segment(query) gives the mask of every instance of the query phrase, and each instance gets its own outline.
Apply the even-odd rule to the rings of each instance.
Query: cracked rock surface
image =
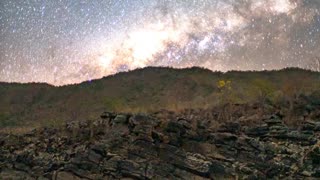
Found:
[[[163,110],[152,114],[119,114],[107,112],[103,113],[100,119],[82,122],[73,121],[60,128],[49,128],[37,129],[29,133],[21,135],[0,134],[0,179],[53,179],[57,180],[100,179],[237,179],[289,179],[320,178],[320,122],[315,120],[305,121],[295,128],[291,128],[285,125],[281,116],[276,113],[266,114],[259,118],[260,123],[252,124],[241,123],[253,117],[240,117],[236,120],[221,122],[217,125],[214,121],[215,117],[209,118],[201,118],[206,111],[196,111],[192,110],[181,113],[175,113]]]

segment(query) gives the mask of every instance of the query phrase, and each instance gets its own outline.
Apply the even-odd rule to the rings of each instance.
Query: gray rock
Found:
[[[213,172],[212,163],[203,156],[199,154],[186,153],[185,157],[182,159],[184,160],[180,159],[182,157],[178,157],[173,163],[175,166],[182,169],[197,175],[205,177],[210,177]],[[223,167],[224,166],[219,166],[216,164],[215,164],[217,169],[214,170],[221,172],[222,174],[224,170]]]
[[[249,135],[250,136],[264,136],[269,133],[269,129],[270,130],[268,126],[260,126],[256,127],[252,127],[248,128],[245,130],[245,134]]]
[[[235,135],[230,133],[214,133],[210,135],[212,136],[210,137],[213,137],[215,145],[216,144],[233,144],[238,138],[239,137]]]
[[[237,134],[241,131],[240,130],[241,127],[239,123],[230,122],[232,123],[227,123],[220,126],[218,130],[218,132],[227,132],[235,134]]]
[[[214,112],[205,113],[201,110],[190,110],[191,114],[176,114],[172,112],[163,112],[160,119],[158,114],[149,115],[145,114],[132,115],[108,113],[102,114],[103,119],[98,120],[70,123],[63,128],[45,128],[33,131],[25,135],[12,135],[0,134],[0,178],[10,179],[34,179],[38,178],[55,179],[121,179],[125,178],[132,179],[254,179],[278,178],[299,179],[305,177],[316,178],[320,176],[319,167],[320,159],[319,140],[320,134],[316,130],[319,124],[314,121],[307,121],[299,127],[288,128],[282,121],[280,116],[264,116],[264,122],[258,122],[259,118],[249,122],[243,121],[229,123],[219,122],[213,122],[216,117]],[[101,133],[97,133],[99,128],[104,129]],[[311,113],[313,117],[317,117],[317,113]],[[203,117],[203,114],[212,115]],[[113,124],[112,128],[108,124]]]
[[[111,112],[106,112],[102,113],[100,117],[103,119],[112,119],[116,117],[116,114]]]
[[[124,124],[128,123],[128,120],[129,116],[127,115],[122,114],[118,115],[111,121],[113,125],[118,124]]]
[[[275,115],[273,115],[269,118],[264,120],[265,124],[266,122],[268,126],[281,125],[283,123],[282,119],[279,119],[281,118]]]

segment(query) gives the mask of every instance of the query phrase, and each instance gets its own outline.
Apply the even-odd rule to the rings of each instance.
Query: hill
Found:
[[[214,72],[200,68],[178,69],[150,67],[129,72],[122,73],[96,80],[79,84],[57,87],[46,84],[32,84],[0,83],[0,124],[0,179],[55,179],[59,180],[78,179],[272,179],[284,178],[293,179],[320,178],[320,73],[298,69],[287,69],[276,71],[250,72]]]
[[[37,127],[45,125],[54,126],[63,124],[66,121],[91,119],[98,117],[100,113],[104,111],[131,112],[150,112],[161,109],[165,109],[177,111],[184,109],[209,108],[230,104],[260,103],[264,106],[276,106],[280,104],[288,109],[292,109],[294,105],[294,101],[301,95],[310,95],[320,89],[320,73],[294,68],[276,71],[246,72],[231,71],[226,73],[216,72],[200,68],[177,69],[157,67],[147,67],[149,68],[139,69],[133,71],[120,73],[100,79],[78,84],[57,87],[46,84],[42,84],[32,83],[28,84],[8,83],[0,83],[0,127]]]

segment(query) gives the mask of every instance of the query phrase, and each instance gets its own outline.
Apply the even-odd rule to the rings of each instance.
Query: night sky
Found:
[[[45,82],[57,85],[75,83],[98,78],[119,72],[147,66],[167,66],[180,68],[194,66],[199,66],[214,70],[224,71],[233,70],[261,70],[278,69],[286,67],[311,67],[320,56],[320,0],[186,0],[182,1],[170,0],[0,0],[0,81],[13,82]]]

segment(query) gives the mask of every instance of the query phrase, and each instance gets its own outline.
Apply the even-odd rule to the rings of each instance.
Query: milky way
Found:
[[[220,71],[237,70],[257,70],[278,69],[286,67],[299,67],[320,70],[316,65],[320,58],[320,0],[189,0],[181,1],[159,0],[65,0],[6,0],[0,2],[0,81],[17,82],[45,82],[57,85],[75,83],[98,78],[119,72],[150,66],[167,66],[181,68],[193,66],[198,66]]]

